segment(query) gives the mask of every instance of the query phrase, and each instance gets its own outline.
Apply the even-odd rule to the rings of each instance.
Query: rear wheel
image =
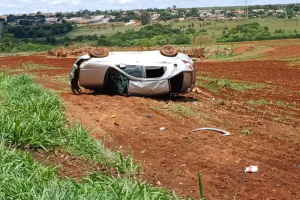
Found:
[[[89,55],[92,57],[100,58],[107,57],[109,54],[109,50],[105,48],[94,48],[89,51]]]
[[[174,46],[170,45],[167,45],[163,46],[160,50],[161,54],[165,56],[172,57],[176,56],[178,53],[178,49]]]

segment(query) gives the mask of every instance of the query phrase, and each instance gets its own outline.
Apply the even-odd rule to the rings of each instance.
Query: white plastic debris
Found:
[[[256,173],[258,170],[258,166],[249,166],[244,169],[245,173]]]
[[[165,130],[165,127],[161,127],[160,130]]]
[[[225,131],[220,129],[215,128],[203,127],[204,128],[199,128],[192,131],[206,130],[210,130],[215,131],[222,133],[222,135],[226,136],[231,135],[230,132]]]

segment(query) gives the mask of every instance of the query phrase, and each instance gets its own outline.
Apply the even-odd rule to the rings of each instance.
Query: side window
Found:
[[[157,66],[145,66],[146,76],[146,78],[155,78],[162,77],[164,75],[165,71],[165,67]]]
[[[125,72],[131,76],[139,78],[143,78],[142,70],[142,66],[136,65],[126,65],[126,67],[122,69]]]

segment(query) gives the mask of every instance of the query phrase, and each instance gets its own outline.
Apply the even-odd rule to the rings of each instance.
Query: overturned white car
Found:
[[[169,95],[176,95],[188,92],[192,89],[195,83],[195,78],[194,63],[190,57],[182,53],[178,53],[178,50],[170,44],[162,47],[160,51],[120,52],[109,52],[105,49],[101,48],[95,48],[88,54],[77,59],[71,70],[69,83],[71,87],[73,94],[80,94],[81,92],[80,86],[97,92],[102,92],[112,94],[117,94],[129,96],[132,95],[148,96]]]

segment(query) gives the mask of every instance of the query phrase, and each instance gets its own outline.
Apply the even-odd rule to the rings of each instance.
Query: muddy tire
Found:
[[[110,54],[109,53],[108,49],[104,48],[94,48],[89,51],[89,55],[92,57],[101,58],[106,57]]]
[[[163,46],[160,50],[161,54],[165,56],[172,57],[176,56],[178,53],[178,49],[175,47],[171,45],[167,45]]]

